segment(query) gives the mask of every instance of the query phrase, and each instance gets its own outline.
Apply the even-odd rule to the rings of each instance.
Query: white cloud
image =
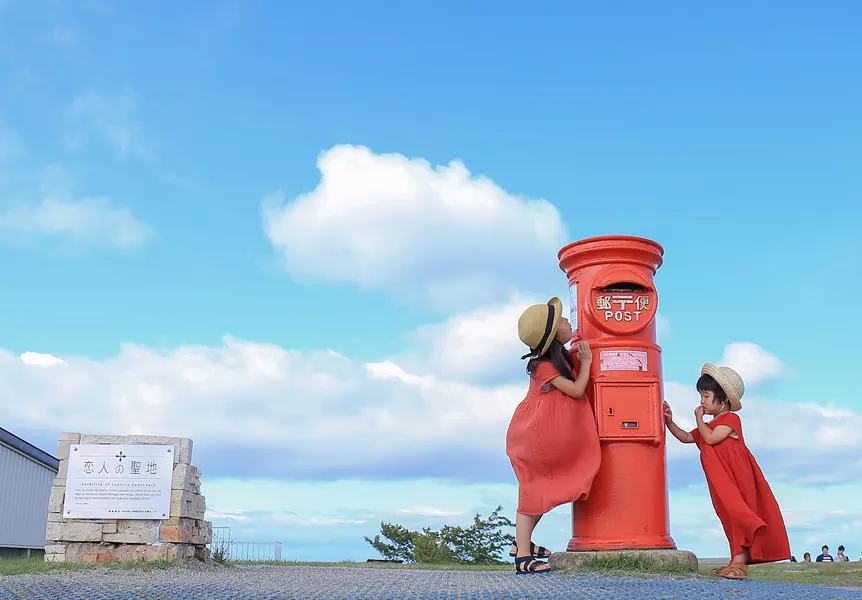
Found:
[[[786,367],[777,357],[756,344],[749,342],[738,342],[728,345],[725,349],[720,364],[736,369],[747,385],[753,386],[764,381],[780,377],[786,373]]]
[[[48,367],[60,364],[64,364],[63,360],[50,354],[46,354],[33,352],[25,352],[21,354],[21,360],[28,365]]]
[[[565,287],[565,277],[558,269],[556,255],[560,247],[569,241],[558,210],[545,200],[532,200],[512,195],[487,178],[472,175],[460,161],[434,167],[425,160],[408,158],[399,154],[376,154],[362,146],[336,146],[321,154],[317,163],[322,178],[316,188],[287,202],[282,190],[264,197],[261,207],[264,230],[275,248],[281,252],[286,269],[297,279],[356,283],[363,289],[391,292],[436,306],[455,306],[462,310],[506,298],[520,289],[540,289],[557,280]]]
[[[563,315],[569,319],[568,295],[564,289],[555,289],[543,299],[534,295],[514,294],[508,302],[491,305],[457,314],[440,323],[421,326],[409,335],[409,339],[418,348],[414,351],[401,354],[391,359],[409,370],[419,372],[433,372],[444,378],[475,383],[489,384],[504,381],[523,381],[525,364],[520,358],[527,350],[517,335],[517,322],[523,310],[532,304],[546,302],[556,291],[563,304]],[[660,341],[669,334],[669,320],[660,315],[656,315],[657,336]]]
[[[115,93],[105,93],[91,89],[85,90],[75,97],[69,108],[69,114],[76,126],[73,131],[70,146],[79,148],[88,132],[92,132],[103,138],[117,153],[122,158],[135,154],[146,155],[146,150],[141,139],[141,134],[136,120],[138,97],[135,91],[127,87]]]
[[[224,473],[319,479],[353,476],[386,477],[446,476],[505,482],[513,477],[505,453],[505,432],[516,405],[523,399],[527,384],[524,377],[510,384],[478,385],[431,374],[416,374],[391,361],[361,363],[328,351],[304,353],[228,337],[220,347],[182,346],[165,353],[137,345],[126,345],[116,357],[100,361],[68,355],[52,367],[50,355],[0,353],[0,414],[7,414],[9,427],[43,431],[74,430],[96,433],[143,433],[190,436],[214,467]],[[830,405],[784,403],[753,398],[746,403],[742,415],[746,440],[772,477],[835,483],[862,474],[862,461],[854,459],[862,443],[862,414]],[[697,401],[693,387],[668,382],[664,390],[681,426],[692,428],[691,414]],[[669,455],[675,460],[697,462],[696,449],[669,439]],[[23,410],[19,398],[32,399]]]
[[[219,468],[251,474],[241,464],[249,454],[263,447],[273,453],[271,460],[255,460],[257,470],[313,478],[363,473],[368,474],[399,472],[411,476],[425,468],[458,477],[469,471],[479,473],[486,457],[499,457],[504,466],[504,429],[523,393],[521,385],[488,388],[407,373],[391,363],[357,363],[331,352],[298,353],[276,346],[227,338],[221,347],[182,346],[164,354],[138,345],[125,345],[118,356],[101,362],[77,356],[64,356],[65,364],[44,368],[52,360],[43,354],[37,361],[3,352],[0,356],[0,413],[11,415],[8,425],[29,430],[141,433],[192,436],[201,452],[226,455]],[[463,450],[473,454],[457,464],[447,464],[448,457]],[[26,410],[19,410],[21,397],[31,398]]]
[[[433,372],[444,378],[462,381],[490,383],[503,380],[508,381],[524,375],[524,365],[520,358],[527,350],[517,335],[517,323],[521,313],[531,304],[548,301],[522,295],[515,295],[509,302],[485,307],[454,315],[444,322],[420,327],[410,336],[412,342],[421,350],[395,359],[411,369]],[[563,313],[568,316],[567,308]]]
[[[7,236],[49,235],[66,237],[82,242],[101,243],[126,248],[141,244],[149,238],[152,232],[149,227],[139,222],[129,209],[115,206],[108,198],[86,198],[79,200],[71,200],[48,196],[37,204],[19,205],[0,213],[0,232],[5,232]]]

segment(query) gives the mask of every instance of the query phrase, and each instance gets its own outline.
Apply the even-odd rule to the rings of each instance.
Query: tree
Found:
[[[485,520],[477,513],[474,517],[472,526],[467,527],[444,525],[439,532],[426,527],[419,531],[411,531],[399,524],[381,522],[381,533],[372,539],[365,537],[366,541],[386,559],[400,559],[406,562],[417,562],[433,564],[452,563],[485,565],[501,563],[500,554],[505,547],[514,543],[514,536],[500,530],[504,527],[515,527],[513,522],[500,514],[502,507],[498,506]],[[380,535],[390,542],[383,541]]]
[[[489,516],[486,520],[482,520],[478,512],[474,517],[472,526],[466,529],[458,526],[444,526],[440,533],[442,539],[453,548],[457,562],[482,565],[501,563],[499,556],[502,550],[515,542],[514,536],[501,531],[502,527],[514,527],[514,523],[506,517],[499,514],[503,507],[498,506]]]

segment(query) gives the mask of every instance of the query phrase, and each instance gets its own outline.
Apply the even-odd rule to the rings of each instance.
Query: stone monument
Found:
[[[79,433],[61,433],[58,443],[59,470],[49,500],[46,534],[45,561],[53,562],[155,561],[159,560],[178,561],[190,558],[208,560],[213,526],[205,518],[206,503],[200,487],[201,472],[192,464],[192,439],[144,435],[83,435]]]

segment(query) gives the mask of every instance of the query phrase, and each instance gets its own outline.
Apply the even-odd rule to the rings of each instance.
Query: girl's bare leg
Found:
[[[731,564],[741,564],[746,565],[750,562],[751,558],[750,553],[748,548],[743,548],[743,552],[731,558]]]
[[[536,525],[540,519],[542,515],[526,515],[518,513],[516,516],[516,534],[517,558],[530,556],[530,547],[533,531]],[[537,570],[541,570],[550,569],[549,565],[546,564],[541,567],[538,567]]]
[[[510,552],[514,551],[518,548],[522,548],[524,547],[518,536],[519,527],[518,524],[518,519],[522,517],[533,520],[532,524],[527,524],[529,531],[529,538],[527,542],[526,548],[530,548],[532,538],[532,534],[536,526],[541,519],[543,515],[526,515],[516,514],[516,546],[511,546]],[[519,556],[525,556],[526,554],[519,554]]]

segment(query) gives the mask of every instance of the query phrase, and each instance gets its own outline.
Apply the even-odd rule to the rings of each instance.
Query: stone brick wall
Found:
[[[49,500],[46,536],[45,560],[49,562],[75,562],[181,560],[194,557],[205,560],[210,556],[206,546],[212,542],[212,524],[205,520],[206,502],[201,492],[200,471],[192,465],[192,440],[187,438],[135,435],[83,435],[79,433],[62,433],[59,438],[57,457],[61,463]],[[70,449],[73,444],[126,444],[173,445],[175,449],[169,518],[161,520],[111,519],[63,519],[63,507]]]

